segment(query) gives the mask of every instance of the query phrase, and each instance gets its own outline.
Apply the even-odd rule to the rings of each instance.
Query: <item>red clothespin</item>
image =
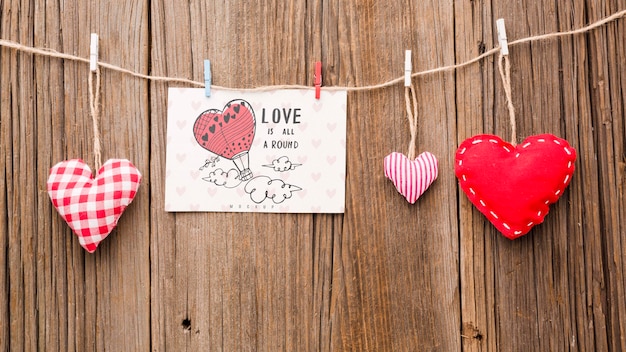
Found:
[[[315,67],[314,86],[315,84],[315,97],[316,99],[320,99],[320,95],[322,82],[322,63],[320,62],[316,62]]]

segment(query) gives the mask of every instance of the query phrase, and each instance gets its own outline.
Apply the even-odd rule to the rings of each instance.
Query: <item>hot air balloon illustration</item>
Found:
[[[255,119],[254,112],[249,103],[244,100],[236,99],[227,103],[223,110],[211,109],[205,111],[200,114],[194,124],[193,130],[196,141],[205,149],[222,157],[233,161],[239,172],[239,177],[242,181],[246,181],[252,178],[252,173],[249,167],[249,155],[248,153],[255,135]]]

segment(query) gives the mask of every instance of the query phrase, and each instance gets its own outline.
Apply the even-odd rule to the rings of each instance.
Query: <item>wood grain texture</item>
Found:
[[[132,350],[147,349],[150,343],[150,299],[149,295],[150,271],[148,239],[149,231],[149,188],[142,189],[120,224],[123,231],[115,231],[93,256],[79,248],[76,238],[51,206],[46,190],[48,171],[53,164],[64,159],[82,158],[93,166],[92,124],[88,114],[87,65],[33,56],[2,49],[2,137],[5,186],[3,227],[7,228],[8,238],[3,247],[7,256],[3,261],[3,308],[8,302],[8,310],[2,315],[2,350],[119,350],[121,346]],[[134,70],[146,72],[148,63],[147,30],[139,28],[147,21],[146,3],[129,1],[118,7],[48,1],[8,2],[2,4],[2,38],[84,56],[88,56],[90,31],[99,32],[101,39],[100,56],[103,61],[111,61]],[[104,71],[101,124],[104,158],[125,157],[131,159],[148,177],[148,121],[144,111],[148,110],[147,82]]]
[[[569,190],[552,209],[544,224],[534,229],[530,236],[511,242],[497,235],[465,198],[461,196],[461,252],[464,347],[469,350],[621,350],[624,345],[623,324],[614,319],[623,311],[623,260],[624,218],[616,203],[623,202],[623,168],[612,152],[616,145],[624,158],[623,99],[611,100],[621,106],[615,111],[605,105],[611,92],[606,79],[619,86],[622,79],[613,66],[624,60],[607,54],[618,50],[614,37],[603,33],[617,32],[622,23],[615,23],[586,35],[522,45],[511,49],[513,91],[518,120],[518,140],[533,134],[548,132],[567,138],[578,151],[577,172]],[[556,2],[537,2],[518,8],[511,2],[466,3],[456,10],[460,33],[465,33],[456,57],[461,61],[477,55],[480,49],[471,43],[486,43],[487,48],[494,45],[493,23],[496,18],[505,17],[509,39],[577,28],[600,19],[625,4],[608,9],[593,2],[578,1],[567,5]],[[477,67],[467,70],[468,78],[459,73],[457,83],[459,107],[477,101],[482,103],[459,118],[459,141],[473,134],[484,132],[510,136],[505,120],[506,112],[499,78],[493,60],[488,60],[481,70]],[[482,85],[482,91],[461,93],[469,82],[491,81],[496,84]],[[623,132],[616,142],[612,129]]]
[[[620,19],[589,33],[511,47],[513,102],[517,112],[517,139],[545,132],[566,138],[579,154],[571,185],[543,223],[515,242],[502,237],[459,190],[453,171],[455,147],[467,137],[489,132],[510,140],[510,127],[495,55],[460,70],[414,78],[418,96],[417,152],[430,151],[439,158],[440,176],[415,205],[409,205],[383,175],[383,158],[392,151],[408,153],[409,131],[401,84],[374,91],[348,93],[346,211],[344,215],[207,213],[165,213],[164,204],[167,94],[168,84],[151,82],[106,70],[102,71],[101,127],[103,158],[129,158],[145,176],[138,194],[113,233],[92,256],[85,252],[51,205],[46,190],[47,170],[58,161],[78,157],[93,165],[92,127],[88,112],[87,64],[29,55],[0,47],[0,351],[66,350],[201,351],[621,351],[626,347],[626,50],[626,20]],[[0,38],[87,57],[90,31],[100,33],[100,59],[141,73],[203,80],[203,59],[211,59],[214,84],[235,87],[313,83],[313,62],[324,63],[324,86],[362,86],[386,81],[402,75],[405,49],[412,49],[414,72],[464,62],[497,45],[494,20],[505,18],[509,40],[584,26],[626,8],[626,0],[520,1],[501,0],[389,1],[358,0],[288,1],[133,0],[95,3],[34,0],[0,0]]]

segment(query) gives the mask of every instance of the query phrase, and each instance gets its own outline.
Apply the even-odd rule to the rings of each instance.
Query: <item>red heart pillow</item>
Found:
[[[542,223],[549,210],[549,205],[557,201],[571,181],[577,152],[566,141],[550,134],[543,134],[530,137],[515,147],[493,135],[478,135],[465,140],[459,147],[456,153],[455,172],[462,190],[466,193],[469,199],[506,238],[515,239],[528,233],[533,226]]]
[[[48,192],[53,204],[61,216],[68,224],[78,237],[80,245],[90,253],[94,252],[100,242],[106,238],[115,227],[125,208],[131,203],[135,196],[141,180],[141,174],[130,161],[122,159],[110,159],[100,169],[94,179],[90,168],[82,160],[74,159],[61,162],[51,168],[47,184]]]

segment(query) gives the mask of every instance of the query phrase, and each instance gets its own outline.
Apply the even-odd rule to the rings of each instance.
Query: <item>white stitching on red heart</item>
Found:
[[[478,198],[478,201],[483,208],[487,211],[508,230],[512,230],[508,223],[502,221],[496,213],[487,207],[486,203],[482,199]],[[567,170],[572,170],[570,174],[567,174],[564,178],[561,188],[555,191],[555,196],[559,196],[567,186],[570,179],[570,176],[573,171],[572,169],[573,165],[572,161],[568,161]],[[459,177],[461,183],[467,182],[467,178],[466,174],[461,174]],[[562,148],[566,154],[571,156],[573,154],[566,145]],[[482,139],[476,139],[471,142],[472,145],[477,145],[485,141]],[[495,144],[505,143],[503,141],[499,141],[495,139],[489,139],[488,141]],[[526,232],[535,225],[534,222],[530,222],[525,226],[527,227]],[[471,187],[467,188],[473,196],[477,196],[475,190]],[[532,145],[532,142],[527,142],[521,147],[525,149]],[[457,154],[464,155],[468,148],[464,147]],[[535,141],[542,144],[547,140],[540,138]],[[525,232],[518,230],[513,232],[516,235],[520,235]],[[551,140],[557,145],[561,145],[561,142],[556,139]],[[505,145],[500,145],[508,152],[512,151]],[[458,166],[463,166],[463,160],[458,160]],[[536,215],[541,218],[542,213],[540,210]],[[549,199],[544,202],[547,205],[551,204]],[[516,153],[515,157],[518,158],[521,153]]]

